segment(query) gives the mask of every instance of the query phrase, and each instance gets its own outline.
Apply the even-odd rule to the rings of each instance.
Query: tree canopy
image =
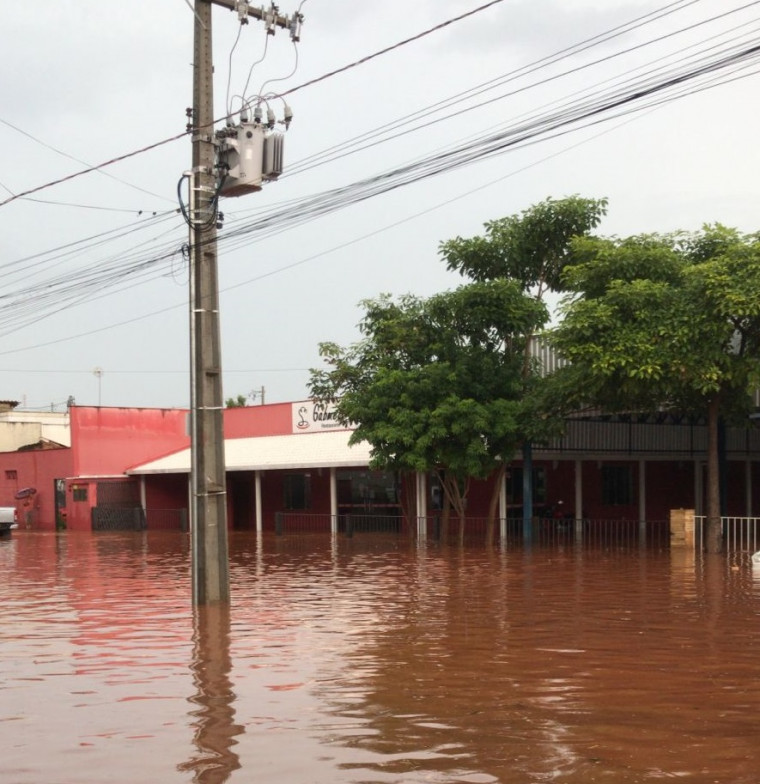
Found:
[[[519,282],[524,291],[531,290],[540,300],[547,291],[560,291],[562,287],[562,272],[569,259],[570,242],[574,237],[584,235],[597,226],[606,212],[607,200],[572,196],[557,200],[549,198],[517,214],[485,223],[485,235],[468,238],[457,237],[441,243],[439,251],[450,270],[454,270],[474,281],[507,279]]]
[[[503,280],[471,284],[425,299],[406,294],[395,302],[389,295],[362,303],[367,312],[359,326],[364,339],[345,349],[331,343],[322,343],[319,349],[329,368],[312,372],[310,388],[313,397],[336,399],[338,415],[343,422],[356,424],[350,442],[370,442],[373,467],[406,471],[439,471],[445,494],[461,517],[468,479],[488,477],[504,460],[510,459],[524,438],[529,437],[532,419],[526,416],[522,367],[526,335],[546,321],[545,305],[524,294],[516,283]]]
[[[708,549],[720,549],[720,526],[717,429],[721,416],[748,416],[751,390],[757,384],[760,343],[760,244],[757,235],[746,235],[716,224],[699,232],[606,239],[593,237],[575,238],[570,251],[576,263],[565,268],[562,284],[569,293],[563,303],[563,321],[552,331],[552,342],[571,365],[556,380],[574,393],[573,405],[586,401],[612,410],[675,408],[707,416],[709,437],[708,472]]]
[[[335,399],[340,420],[355,425],[351,443],[366,441],[371,445],[372,467],[438,473],[447,499],[463,520],[467,484],[470,478],[484,478],[497,472],[496,492],[508,463],[523,444],[542,440],[558,430],[558,420],[545,415],[536,389],[544,382],[531,358],[530,343],[550,318],[542,295],[559,288],[571,238],[596,226],[606,210],[606,201],[575,197],[559,200],[549,199],[517,215],[486,223],[486,236],[442,242],[439,250],[449,269],[459,271],[470,282],[454,290],[423,299],[408,294],[395,301],[387,296],[363,302],[366,313],[360,325],[362,340],[347,348],[324,342],[319,348],[328,368],[312,372],[310,390],[313,397]],[[497,495],[491,501],[491,521]]]

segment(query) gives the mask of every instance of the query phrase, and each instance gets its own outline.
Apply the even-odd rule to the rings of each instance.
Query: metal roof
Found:
[[[225,462],[227,471],[291,469],[367,466],[370,459],[370,445],[365,442],[350,447],[348,443],[352,431],[335,431],[255,437],[225,440]],[[131,475],[136,475],[190,472],[191,454],[188,448],[156,460],[133,467],[126,472]]]

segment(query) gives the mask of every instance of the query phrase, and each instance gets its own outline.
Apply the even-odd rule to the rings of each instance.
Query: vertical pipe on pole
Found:
[[[191,443],[192,503],[192,548],[193,604],[229,601],[229,580],[223,427],[223,410],[216,235],[216,221],[213,213],[216,186],[213,118],[212,4],[207,0],[195,0],[193,79],[192,155],[190,232],[191,362]]]

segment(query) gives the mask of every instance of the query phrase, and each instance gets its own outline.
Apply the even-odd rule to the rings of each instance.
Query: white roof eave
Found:
[[[226,471],[287,470],[339,467],[360,467],[368,465],[370,458],[370,446],[365,442],[352,446],[348,444],[352,431],[341,431],[319,433],[266,436],[225,440],[225,459]],[[131,475],[190,473],[191,449],[184,449],[165,457],[133,467],[125,473]]]

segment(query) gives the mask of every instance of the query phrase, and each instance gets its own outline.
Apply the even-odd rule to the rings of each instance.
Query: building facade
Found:
[[[188,410],[86,407],[72,406],[68,414],[68,445],[33,442],[0,452],[0,505],[17,505],[21,525],[35,530],[78,530],[136,528],[185,530],[188,526],[190,461],[189,414]],[[330,408],[309,400],[224,410],[229,528],[239,531],[275,530],[284,518],[297,521],[304,530],[336,526],[349,516],[369,526],[387,521],[440,515],[441,495],[435,476],[405,476],[369,470],[370,450],[367,444],[348,445],[351,431],[338,425]],[[533,449],[533,511],[538,517],[604,520],[666,520],[672,508],[704,508],[706,448],[706,429],[703,422],[663,415],[659,417],[590,417],[568,419],[565,436]],[[722,456],[724,514],[738,516],[760,515],[760,430],[751,421],[746,428],[725,429]],[[521,518],[523,511],[523,472],[519,454],[510,464],[502,487],[494,488],[494,480],[472,481],[467,498],[467,518],[484,520],[493,493],[499,496],[499,518]]]

